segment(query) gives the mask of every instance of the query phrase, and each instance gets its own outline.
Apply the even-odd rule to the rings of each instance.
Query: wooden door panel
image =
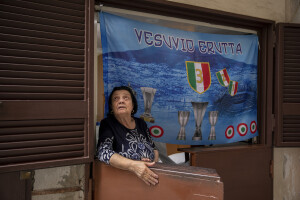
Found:
[[[24,178],[24,176],[22,176],[21,172],[17,171],[17,172],[4,173],[0,173],[0,199],[3,200],[30,200],[31,198],[31,191],[32,189],[31,184],[32,186],[31,173],[28,178]],[[31,172],[26,172],[29,173]]]
[[[93,168],[93,175],[95,180],[94,197],[93,199],[126,200],[142,199],[145,200],[164,200],[168,199],[177,200],[209,200],[213,199],[218,200],[223,200],[223,185],[218,174],[216,174],[215,170],[196,167],[171,165],[161,164],[157,164],[151,168],[159,177],[159,184],[155,186],[147,186],[144,182],[131,172],[118,169],[95,160]]]
[[[224,199],[227,200],[241,200],[239,199],[248,200],[272,200],[272,176],[270,173],[270,167],[272,160],[272,149],[269,147],[253,145],[243,147],[213,148],[190,148],[191,158],[191,166],[198,166],[215,169],[220,176],[224,185]]]

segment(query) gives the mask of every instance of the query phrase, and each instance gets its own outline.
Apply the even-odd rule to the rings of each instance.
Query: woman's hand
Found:
[[[149,186],[158,184],[158,175],[151,171],[148,167],[152,166],[156,163],[154,162],[149,162],[150,159],[148,159],[144,158],[143,161],[132,161],[131,165],[130,170],[131,171],[134,173],[148,185],[150,185]]]
[[[148,162],[153,162],[148,158],[142,158],[141,161]]]
[[[147,158],[143,158],[142,161],[138,161],[129,159],[122,156],[116,153],[112,155],[110,159],[110,165],[112,165],[114,167],[125,170],[128,170],[134,173],[148,185],[156,185],[158,182],[158,175],[151,171],[148,167],[152,166],[156,163],[155,162],[151,162],[151,160]]]

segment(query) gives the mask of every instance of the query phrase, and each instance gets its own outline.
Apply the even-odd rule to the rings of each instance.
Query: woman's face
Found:
[[[133,109],[133,105],[132,100],[130,93],[126,90],[116,90],[112,95],[112,109],[115,116],[124,116],[128,115],[131,116],[131,113]]]

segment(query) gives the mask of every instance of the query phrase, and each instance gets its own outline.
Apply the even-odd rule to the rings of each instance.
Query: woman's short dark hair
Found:
[[[132,116],[137,112],[138,106],[136,98],[131,88],[127,86],[121,86],[119,87],[114,87],[112,91],[109,96],[108,104],[109,110],[107,114],[108,116],[113,114],[112,111],[113,111],[112,106],[112,97],[114,92],[120,90],[125,90],[129,92],[131,96],[133,107],[133,112],[131,114]]]

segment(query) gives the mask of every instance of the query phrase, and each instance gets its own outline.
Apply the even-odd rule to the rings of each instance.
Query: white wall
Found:
[[[300,148],[274,148],[274,183],[273,192],[274,200],[300,200]]]
[[[286,18],[285,22],[287,22],[300,23],[300,0],[287,0],[285,1],[286,3],[286,7],[285,12],[286,10],[285,14]]]
[[[272,20],[278,22],[284,22],[286,17],[285,16],[285,0],[167,0],[170,1],[187,4],[218,10],[239,14],[260,18]],[[286,0],[289,1],[297,1],[295,0]]]

